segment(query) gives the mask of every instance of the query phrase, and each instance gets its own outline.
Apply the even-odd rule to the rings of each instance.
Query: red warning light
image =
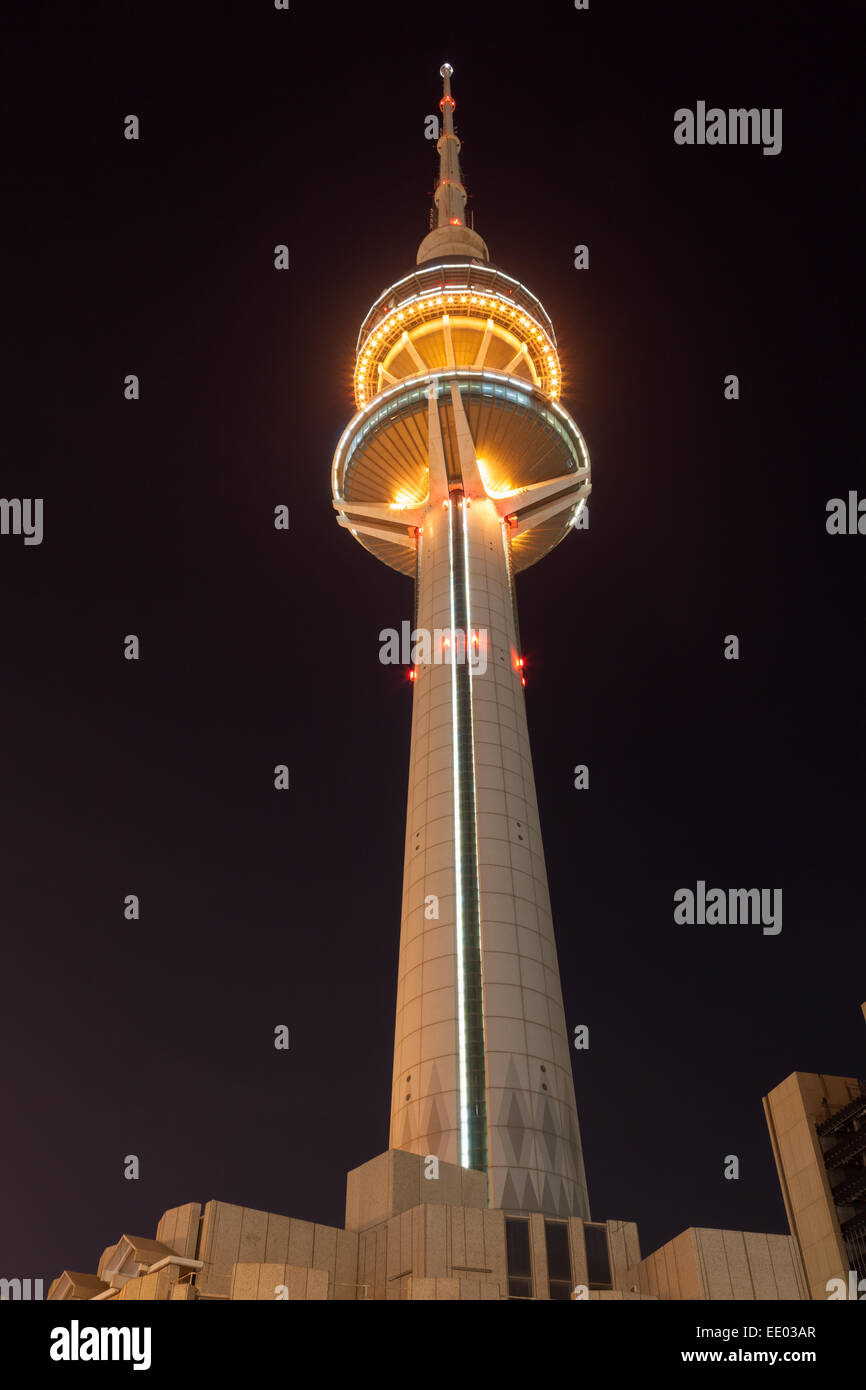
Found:
[[[459,226],[463,225],[461,219],[455,217],[449,219],[450,226],[451,225]]]
[[[409,681],[416,681],[416,672],[415,668],[412,668],[409,673]]]

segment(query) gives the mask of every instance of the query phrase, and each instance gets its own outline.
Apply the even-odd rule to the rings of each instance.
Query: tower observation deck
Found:
[[[356,411],[335,449],[331,484],[338,522],[379,559],[415,580],[413,706],[390,1133],[390,1146],[487,1172],[490,1205],[511,1212],[590,1217],[525,710],[524,674],[513,577],[552,549],[575,524],[590,492],[590,463],[583,437],[559,399],[562,377],[553,325],[540,303],[523,284],[491,265],[484,240],[467,224],[449,64],[444,64],[434,226],[418,248],[416,268],[380,294],[360,328],[354,378]]]

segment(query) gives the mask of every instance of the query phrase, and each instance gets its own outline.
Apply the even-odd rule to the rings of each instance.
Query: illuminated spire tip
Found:
[[[439,68],[443,82],[443,94],[439,104],[442,112],[442,126],[437,146],[439,157],[439,177],[434,194],[436,225],[420,245],[417,256],[418,264],[437,257],[450,256],[489,261],[489,253],[483,239],[465,224],[466,191],[462,181],[460,162],[460,142],[454,130],[453,115],[455,104],[451,91],[450,80],[454,70],[451,64],[446,62]]]

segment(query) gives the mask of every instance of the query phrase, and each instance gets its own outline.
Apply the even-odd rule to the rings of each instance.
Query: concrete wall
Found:
[[[813,1299],[827,1299],[826,1283],[831,1278],[840,1277],[847,1282],[849,1265],[815,1126],[860,1093],[856,1079],[795,1072],[764,1098],[764,1109],[791,1231],[797,1242]]]
[[[487,1208],[487,1179],[484,1173],[445,1162],[438,1162],[438,1177],[427,1178],[425,1158],[415,1153],[391,1149],[351,1171],[347,1176],[346,1229],[360,1231],[368,1229],[421,1204]]]
[[[178,1268],[170,1266],[153,1273],[130,1279],[124,1283],[117,1296],[121,1301],[165,1301],[171,1299],[171,1292],[178,1279]]]
[[[491,1281],[462,1278],[409,1278],[405,1297],[410,1300],[441,1301],[466,1301],[499,1300],[504,1296],[500,1284]]]
[[[496,1211],[438,1205],[422,1205],[392,1218],[378,1227],[361,1233],[359,1261],[359,1299],[391,1300],[410,1297],[408,1279],[429,1278],[477,1278],[502,1283],[506,1280],[504,1214]]]
[[[276,1289],[288,1288],[288,1301],[325,1301],[333,1297],[329,1270],[288,1264],[270,1263],[239,1263],[234,1265],[231,1287],[231,1298],[239,1300],[276,1301]]]
[[[165,1212],[159,1222],[156,1234],[156,1239],[170,1248],[175,1254],[187,1258],[195,1258],[195,1254],[199,1231],[199,1226],[202,1209],[200,1203],[188,1203]]]
[[[277,1264],[324,1270],[331,1276],[336,1300],[354,1300],[357,1281],[358,1237],[355,1233],[212,1200],[205,1206],[199,1257],[204,1264],[195,1281],[199,1293],[208,1296],[231,1297],[233,1266],[237,1264]]]
[[[665,1300],[799,1300],[809,1296],[795,1243],[789,1236],[698,1228],[690,1228],[628,1270],[624,1287]]]

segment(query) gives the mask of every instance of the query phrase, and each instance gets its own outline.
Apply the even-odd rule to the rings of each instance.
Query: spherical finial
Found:
[[[444,63],[440,69],[440,74],[443,78],[453,76],[453,67],[448,63]]]

